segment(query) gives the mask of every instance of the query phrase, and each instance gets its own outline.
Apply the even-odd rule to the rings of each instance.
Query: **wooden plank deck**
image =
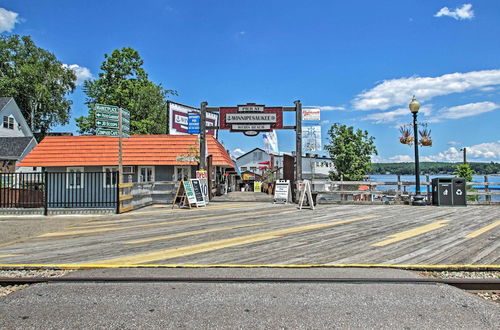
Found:
[[[500,207],[492,206],[445,207],[394,205],[320,205],[314,210],[298,210],[295,205],[274,205],[268,202],[213,202],[206,208],[191,210],[172,210],[168,208],[150,208],[119,215],[112,215],[95,219],[77,227],[67,228],[59,232],[42,235],[9,245],[0,247],[0,265],[62,264],[141,265],[145,264],[246,265],[378,264],[447,265],[500,265],[500,225],[496,225],[500,219]]]

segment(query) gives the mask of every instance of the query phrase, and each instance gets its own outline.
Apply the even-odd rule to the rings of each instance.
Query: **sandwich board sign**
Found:
[[[178,188],[173,200],[172,209],[177,205],[180,207],[188,206],[187,207],[191,208],[193,203],[197,208],[198,206],[197,199],[190,181],[180,181]]]
[[[274,203],[283,203],[288,204],[292,199],[290,185],[290,181],[288,180],[278,180],[275,185]]]
[[[203,194],[200,181],[199,179],[192,179],[190,180],[194,195],[195,195],[196,201],[196,205],[199,206],[206,206],[205,200]]]
[[[299,209],[302,209],[305,198],[307,198],[308,208],[314,210],[314,202],[312,196],[310,180],[303,180],[303,182],[299,183]]]

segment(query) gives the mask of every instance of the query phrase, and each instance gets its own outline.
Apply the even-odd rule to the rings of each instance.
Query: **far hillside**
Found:
[[[412,162],[408,163],[372,163],[372,170],[370,174],[392,174],[409,175],[415,173],[415,164]],[[453,174],[455,168],[458,163],[434,162],[420,162],[420,172],[423,174]],[[477,174],[500,174],[500,163],[496,163],[468,162],[472,169]]]

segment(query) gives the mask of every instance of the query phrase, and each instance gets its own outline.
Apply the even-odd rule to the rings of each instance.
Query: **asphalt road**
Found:
[[[38,284],[0,299],[0,329],[348,329],[498,329],[500,325],[500,309],[498,304],[483,300],[474,295],[445,285],[369,284],[266,283],[186,283],[62,283]],[[406,271],[371,269],[167,269],[110,269],[73,272],[70,276],[173,276],[264,277],[268,276],[297,277],[411,277],[416,275]]]

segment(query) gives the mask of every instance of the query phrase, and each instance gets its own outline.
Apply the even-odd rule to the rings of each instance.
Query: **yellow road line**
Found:
[[[103,260],[93,263],[94,264],[104,264],[108,265],[117,264],[137,264],[169,259],[217,250],[225,248],[279,238],[285,235],[297,233],[305,231],[321,229],[362,220],[370,219],[377,216],[366,216],[363,217],[327,223],[315,224],[278,230],[226,239],[187,246],[134,255]]]
[[[22,256],[22,254],[3,254],[5,255],[0,255],[0,258],[5,258],[18,256]]]
[[[500,220],[498,220],[494,222],[469,234],[464,237],[469,238],[473,238],[477,237],[486,232],[498,226],[500,226]]]
[[[169,239],[176,238],[191,236],[203,234],[230,230],[248,227],[262,225],[265,223],[254,223],[256,224],[241,225],[239,226],[225,227],[213,229],[202,230],[185,233],[176,234],[164,236],[150,238],[146,239],[130,241],[121,244],[137,244]]]
[[[387,236],[392,238],[370,245],[378,247],[384,246],[410,238],[426,233],[430,231],[438,229],[448,225],[444,224],[451,220],[441,220],[427,225],[421,226],[389,236]]]
[[[430,265],[424,264],[141,264],[143,265],[121,264],[106,265],[100,264],[11,264],[0,264],[0,269],[32,268],[47,269],[71,269],[75,270],[88,269],[125,268],[386,268],[395,269],[418,270],[449,270],[500,270],[500,265],[484,265],[462,264],[451,264],[453,265],[443,264]]]
[[[131,229],[153,227],[163,225],[183,223],[193,222],[198,221],[210,219],[220,219],[232,217],[236,217],[241,216],[241,213],[231,213],[233,214],[219,215],[209,216],[189,219],[181,220],[166,221],[147,224],[135,225],[120,227],[94,228],[96,229],[86,229],[70,231],[58,232],[44,234],[37,236],[42,238],[53,237],[57,237],[75,235],[95,233],[124,230]],[[251,212],[246,212],[246,215],[255,215],[264,213],[268,214],[271,213],[271,210],[263,210],[265,211]],[[281,208],[279,209],[275,209],[280,211],[284,210],[288,210],[291,208],[285,209]]]

